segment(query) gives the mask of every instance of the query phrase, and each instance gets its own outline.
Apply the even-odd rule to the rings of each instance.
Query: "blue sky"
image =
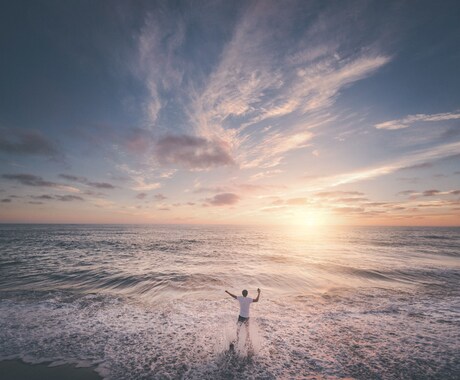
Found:
[[[458,225],[460,221],[460,28],[457,18],[460,7],[454,0],[435,3],[428,1],[233,1],[135,2],[123,1],[13,1],[4,5],[0,18],[2,58],[0,62],[0,222],[188,223],[287,224],[310,226],[320,224]]]

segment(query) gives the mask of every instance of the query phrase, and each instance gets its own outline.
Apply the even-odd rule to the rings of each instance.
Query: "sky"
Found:
[[[20,1],[3,1],[0,27],[0,223],[125,223],[268,224],[310,227],[320,225],[460,225],[460,4],[456,1],[152,1]]]

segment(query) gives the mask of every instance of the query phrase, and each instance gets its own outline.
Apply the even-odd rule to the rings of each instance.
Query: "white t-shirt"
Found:
[[[237,300],[239,301],[240,307],[240,316],[245,318],[249,318],[249,311],[250,305],[253,301],[253,299],[249,297],[237,296]]]

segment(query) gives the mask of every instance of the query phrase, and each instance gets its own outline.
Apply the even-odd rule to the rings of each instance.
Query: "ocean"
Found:
[[[0,225],[0,360],[19,358],[29,363],[52,362],[94,367],[104,378],[112,379],[460,379],[460,228],[402,227],[353,227],[317,228],[169,225],[7,225]],[[261,288],[260,302],[252,304],[249,328],[243,327],[235,342],[239,305],[225,291],[238,295],[246,288],[253,298]]]

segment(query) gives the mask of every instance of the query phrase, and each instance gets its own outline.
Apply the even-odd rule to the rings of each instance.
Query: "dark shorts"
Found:
[[[240,316],[239,315],[237,323],[240,324],[244,323],[247,324],[248,324],[249,320],[249,317],[247,318]]]

